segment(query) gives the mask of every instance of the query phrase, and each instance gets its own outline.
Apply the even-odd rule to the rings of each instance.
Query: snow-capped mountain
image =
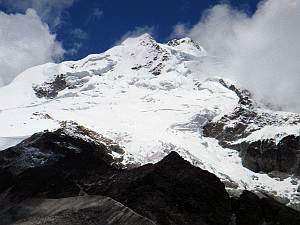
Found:
[[[72,121],[110,139],[124,149],[122,165],[154,163],[160,160],[171,151],[175,151],[195,165],[214,173],[225,183],[228,189],[242,189],[255,190],[269,193],[294,206],[300,203],[300,181],[295,174],[297,170],[279,171],[285,174],[280,176],[268,175],[269,171],[252,171],[244,167],[248,147],[254,142],[268,139],[276,144],[289,135],[300,136],[300,115],[268,109],[252,100],[250,92],[237,87],[233,82],[217,77],[201,79],[208,76],[203,71],[199,72],[199,64],[209,55],[199,44],[188,38],[173,40],[165,44],[157,43],[150,35],[146,34],[136,38],[131,38],[103,53],[91,55],[81,60],[64,62],[57,64],[50,63],[30,68],[19,75],[10,85],[0,88],[0,150],[14,145],[33,134],[47,129],[52,130],[61,127],[64,121]],[[296,154],[293,167],[300,167],[298,159],[297,146],[290,151]],[[274,166],[274,171],[282,169]]]

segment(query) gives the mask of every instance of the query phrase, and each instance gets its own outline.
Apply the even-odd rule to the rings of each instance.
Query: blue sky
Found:
[[[75,59],[79,59],[89,54],[101,52],[111,47],[127,33],[136,30],[152,32],[155,37],[158,41],[166,41],[170,36],[175,25],[179,23],[183,23],[191,26],[198,22],[203,12],[207,9],[223,1],[213,0],[153,0],[149,1],[131,0],[66,0],[66,5],[59,9],[53,8],[54,13],[61,9],[60,15],[54,15],[60,17],[59,24],[53,25],[53,17],[42,18],[50,27],[51,32],[57,34],[57,40],[62,42],[64,49],[68,50],[64,56],[64,60]],[[233,0],[225,2],[239,9],[241,9],[250,14],[255,11],[258,0]],[[10,0],[2,0],[4,3],[0,1],[0,10],[8,13],[23,12],[29,7],[38,7],[32,3],[19,7],[22,4],[15,3],[13,8]],[[32,0],[23,0],[30,2],[35,2]],[[37,8],[38,13],[42,14]]]
[[[58,39],[63,40],[67,48],[71,47],[73,42],[72,36],[68,35],[68,29],[64,29],[67,27],[71,29],[79,28],[88,34],[86,39],[81,40],[82,46],[76,54],[72,55],[66,55],[67,58],[80,58],[90,53],[101,52],[111,47],[125,34],[136,29],[142,28],[146,31],[150,29],[154,33],[155,37],[158,41],[164,41],[169,38],[174,26],[178,23],[183,23],[192,25],[198,22],[204,10],[211,7],[220,1],[214,0],[155,0],[149,1],[131,0],[127,1],[115,0],[82,0],[77,2],[68,10],[69,16],[67,23],[61,27],[58,32]],[[244,0],[236,0],[231,3],[236,7],[241,8],[250,13],[254,11],[258,0],[252,0],[248,1]],[[94,12],[99,12],[95,17]]]

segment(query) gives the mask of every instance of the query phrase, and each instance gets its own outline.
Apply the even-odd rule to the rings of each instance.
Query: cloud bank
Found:
[[[26,69],[33,66],[51,61],[55,61],[62,57],[64,53],[64,51],[60,43],[56,41],[55,35],[51,34],[47,25],[42,22],[41,19],[34,10],[30,9],[24,14],[7,14],[0,11],[0,87],[7,84],[17,75]]]
[[[185,27],[181,24],[175,28],[175,35],[181,35],[185,34],[200,42],[203,47],[207,50],[212,57],[207,66],[210,72],[220,76],[224,76],[238,81],[241,85],[250,90],[254,93],[254,97],[262,101],[281,106],[283,109],[300,112],[300,4],[299,0],[267,0],[260,3],[256,12],[251,17],[245,14],[232,8],[228,5],[217,5],[207,11],[201,20],[196,25],[191,28]],[[215,66],[222,63],[222,67]]]
[[[71,7],[76,0],[0,0],[0,5],[2,5],[12,12],[16,12],[25,13],[27,9],[31,8],[34,9],[41,18],[43,22],[45,22],[50,26],[53,28],[60,24],[62,19],[63,14],[67,8]]]

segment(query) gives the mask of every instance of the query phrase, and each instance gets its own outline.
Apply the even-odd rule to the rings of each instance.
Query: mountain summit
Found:
[[[266,193],[295,208],[300,206],[300,184],[299,179],[300,163],[299,144],[300,128],[300,114],[270,110],[252,99],[251,90],[245,90],[232,82],[217,76],[209,76],[201,69],[201,62],[210,56],[200,44],[189,38],[175,39],[163,44],[156,42],[148,33],[138,37],[128,39],[103,53],[90,55],[80,61],[68,61],[57,64],[49,63],[31,68],[23,72],[10,84],[0,89],[0,149],[4,149],[15,145],[33,134],[46,130],[53,131],[64,128],[69,134],[99,141],[99,137],[105,137],[113,143],[121,147],[122,151],[111,151],[112,157],[117,157],[121,166],[129,168],[150,163],[155,163],[173,151],[194,165],[213,173],[222,180],[228,190],[234,191],[247,189]],[[78,124],[82,131],[78,133],[74,127],[65,124]]]

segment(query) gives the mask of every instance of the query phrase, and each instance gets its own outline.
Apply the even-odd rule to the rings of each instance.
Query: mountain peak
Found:
[[[220,77],[213,78],[216,74],[209,74],[204,61],[211,58],[199,44],[190,38],[175,39],[165,44],[156,42],[149,34],[129,38],[119,45],[99,54],[91,55],[81,60],[36,66],[20,74],[11,84],[0,89],[0,149],[10,147],[18,141],[41,131],[57,129],[61,126],[62,121],[71,120],[94,132],[74,132],[75,137],[102,134],[124,149],[123,165],[132,165],[156,162],[172,151],[178,152],[182,158],[176,153],[172,153],[162,162],[168,165],[185,165],[183,158],[202,168],[212,171],[221,178],[237,187],[253,189],[259,185],[265,191],[274,193],[283,198],[298,194],[298,184],[287,182],[284,188],[276,180],[263,174],[246,171],[242,164],[247,160],[244,153],[242,160],[237,149],[242,149],[241,153],[250,152],[249,144],[261,139],[272,138],[280,141],[287,134],[300,135],[300,115],[269,110],[259,107],[246,90],[241,90],[229,81],[221,82]],[[271,164],[275,165],[275,159],[270,157]],[[298,204],[298,200],[290,199],[292,203]],[[254,160],[261,160],[259,153]],[[297,156],[297,148],[291,152]],[[115,155],[120,151],[111,150]],[[267,156],[274,157],[275,153]]]
[[[184,37],[186,38],[177,39],[173,39],[168,42],[167,41],[167,45],[172,47],[178,50],[183,51],[184,51],[193,55],[202,56],[208,55],[204,49],[199,43],[188,37]]]
[[[167,163],[172,162],[172,163],[177,162],[181,162],[181,163],[185,161],[176,151],[173,151],[171,152],[166,156],[163,158],[161,162]]]
[[[153,40],[153,38],[149,33],[145,33],[139,36],[138,37],[138,38],[143,39],[149,39]]]
[[[139,36],[137,36],[129,37],[122,42],[123,45],[131,44],[151,42],[151,43],[156,42],[152,36],[148,33],[145,33]]]
[[[178,39],[176,38],[171,40],[167,42],[167,45],[174,47],[180,45],[184,43],[187,44],[196,44],[196,42],[192,39],[189,37],[183,37],[185,38]]]

